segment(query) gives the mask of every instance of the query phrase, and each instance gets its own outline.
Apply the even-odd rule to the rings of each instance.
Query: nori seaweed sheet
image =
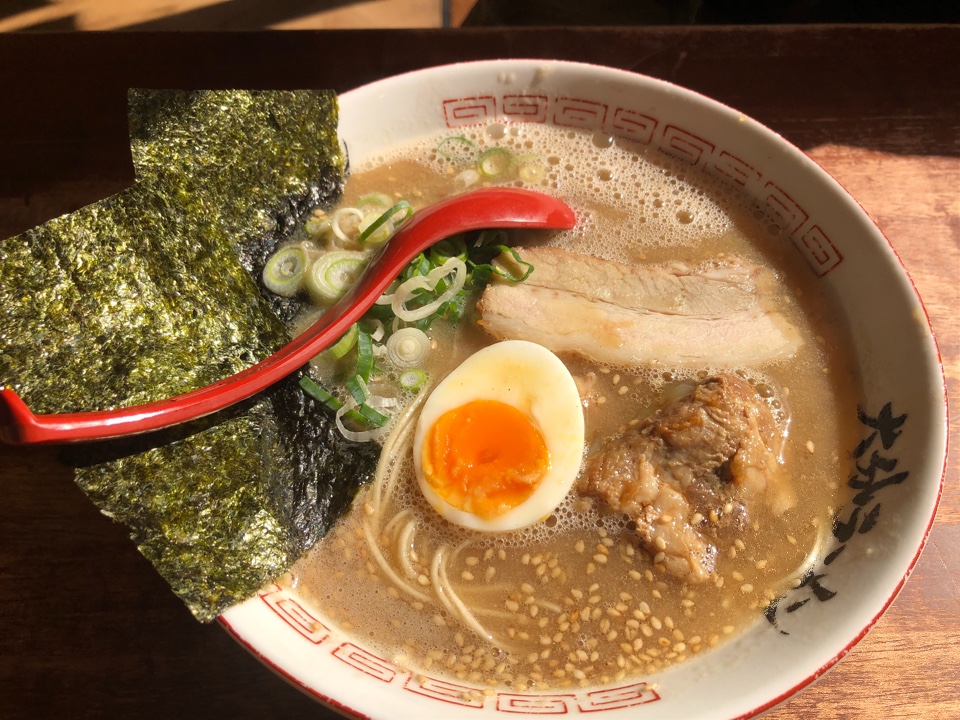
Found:
[[[345,163],[338,144],[336,96],[330,91],[138,91],[130,92],[130,136],[137,183],[126,191],[0,243],[0,384],[15,388],[35,412],[70,412],[131,405],[179,394],[239,371],[274,351],[288,340],[284,325],[257,284],[264,257],[317,207],[329,207],[340,197]],[[133,540],[199,620],[207,621],[276,577],[324,534],[375,468],[377,448],[343,440],[327,414],[299,391],[296,375],[242,406],[191,424],[137,438],[72,448],[77,483],[104,513],[129,526]]]

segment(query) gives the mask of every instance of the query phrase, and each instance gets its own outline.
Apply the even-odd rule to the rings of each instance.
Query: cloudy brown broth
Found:
[[[735,257],[774,268],[778,279],[779,310],[799,329],[805,342],[796,357],[759,368],[735,368],[765,397],[787,437],[781,458],[799,498],[796,506],[777,517],[762,503],[754,503],[746,528],[718,530],[716,575],[710,581],[694,584],[668,574],[638,543],[626,519],[573,492],[547,522],[510,534],[471,533],[444,521],[423,499],[414,476],[409,442],[399,449],[398,482],[386,519],[403,510],[416,526],[411,559],[418,585],[431,585],[431,549],[444,545],[462,550],[449,554],[446,574],[453,588],[496,640],[489,642],[452,618],[441,606],[405,595],[385,576],[364,539],[363,523],[370,510],[370,489],[360,493],[349,515],[294,568],[286,581],[311,598],[333,624],[379,654],[412,671],[447,676],[484,687],[505,686],[521,690],[586,686],[651,674],[707,651],[760,619],[764,608],[797,581],[820,542],[829,535],[835,508],[842,504],[855,433],[857,383],[842,329],[797,250],[743,196],[649,149],[547,126],[480,126],[465,134],[480,147],[497,145],[538,158],[546,172],[524,186],[560,195],[576,209],[582,222],[572,232],[511,234],[511,244],[547,244],[626,263],[707,265]],[[582,358],[563,357],[574,376],[592,382],[591,400],[585,406],[587,452],[604,438],[627,429],[718,369],[709,367],[681,369],[661,366],[640,369],[598,365]],[[455,170],[434,151],[443,137],[417,143],[355,168],[346,188],[345,205],[373,191],[403,196],[417,208],[459,191]],[[435,383],[472,352],[493,340],[467,319],[457,329],[435,325],[430,332],[438,347],[429,371]]]

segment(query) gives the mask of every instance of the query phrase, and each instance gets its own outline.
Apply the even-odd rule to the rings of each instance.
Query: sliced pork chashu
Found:
[[[633,266],[552,248],[518,249],[519,255],[535,269],[524,283],[491,282],[479,302],[480,324],[499,339],[528,339],[559,353],[578,353],[600,362],[635,366],[659,363],[667,366],[684,367],[756,365],[792,356],[802,343],[799,333],[773,306],[775,280],[769,271],[744,262],[694,272],[680,264],[668,267]]]
[[[650,554],[672,574],[699,582],[712,577],[717,551],[714,538],[720,525],[744,526],[756,502],[765,502],[778,515],[795,505],[795,494],[777,456],[783,440],[769,409],[750,384],[734,375],[722,374],[701,382],[691,394],[670,404],[621,435],[606,439],[599,450],[587,459],[576,489],[583,495],[598,497],[612,509],[626,514],[635,522],[637,536]]]

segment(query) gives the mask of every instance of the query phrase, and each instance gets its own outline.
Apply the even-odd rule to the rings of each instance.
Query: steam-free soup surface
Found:
[[[543,170],[509,182],[560,195],[576,209],[582,221],[573,232],[510,235],[511,245],[544,244],[630,264],[715,266],[740,260],[773,269],[778,310],[800,331],[803,346],[792,358],[757,367],[620,367],[565,354],[562,358],[583,388],[587,456],[605,439],[625,431],[721,369],[745,378],[771,410],[784,439],[781,461],[798,502],[779,515],[763,503],[752,503],[745,527],[725,526],[716,520],[717,567],[707,582],[693,582],[669,573],[638,541],[628,518],[574,492],[545,522],[507,535],[468,531],[448,523],[424,502],[413,474],[409,431],[417,410],[400,419],[386,444],[392,462],[383,463],[389,497],[369,488],[359,495],[350,514],[293,569],[287,581],[314,600],[331,622],[383,656],[416,672],[454,677],[478,687],[569,688],[644,676],[701,654],[760,619],[764,608],[798,580],[830,529],[848,460],[842,449],[853,446],[856,384],[843,336],[813,275],[788,240],[746,199],[651,150],[545,126],[477,127],[466,136],[481,149],[497,146],[536,161]],[[460,170],[435,151],[443,137],[426,140],[358,167],[348,183],[345,205],[371,192],[385,192],[422,206],[463,189]],[[473,352],[494,340],[469,317],[454,327],[435,322],[429,332],[435,348],[427,371],[434,384]],[[480,628],[463,625],[433,595],[438,579],[470,609]],[[399,588],[384,565],[422,593],[419,598]],[[436,552],[440,551],[443,571],[438,577]]]

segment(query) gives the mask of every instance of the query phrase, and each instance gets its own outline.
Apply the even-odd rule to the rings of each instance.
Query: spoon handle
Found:
[[[242,401],[264,390],[304,365],[344,334],[374,303],[392,281],[416,255],[440,240],[462,232],[497,227],[518,227],[568,229],[574,226],[577,217],[563,201],[536,192],[515,188],[487,188],[456,196],[419,211],[397,231],[350,291],[303,333],[269,357],[231,376],[181,395],[154,402],[116,409],[64,414],[34,414],[13,389],[0,389],[0,440],[14,445],[53,444],[106,439],[149,432],[206,416]]]

